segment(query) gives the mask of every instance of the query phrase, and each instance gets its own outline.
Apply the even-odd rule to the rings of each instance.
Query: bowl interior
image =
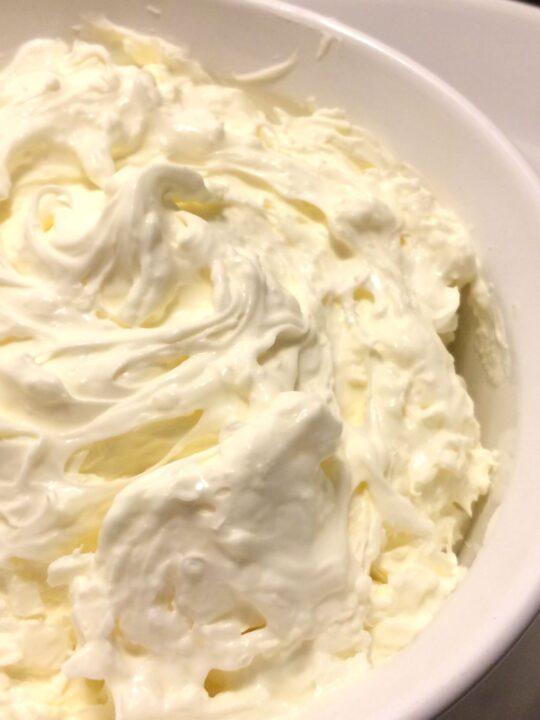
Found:
[[[512,472],[504,493],[494,492],[473,531],[463,555],[467,563],[474,556],[496,504],[503,498],[463,587],[449,599],[430,627],[390,664],[358,683],[353,678],[323,707],[306,708],[306,718],[357,718],[357,707],[367,718],[430,718],[474,681],[495,660],[532,615],[540,597],[540,529],[536,522],[536,507],[540,507],[540,484],[534,483],[534,422],[540,397],[540,386],[536,369],[540,360],[540,343],[532,325],[538,321],[535,267],[540,267],[540,190],[532,173],[498,132],[461,98],[421,68],[383,46],[332,21],[275,2],[231,0],[161,0],[149,8],[145,0],[63,0],[18,0],[3,7],[3,61],[23,41],[38,36],[73,36],[82,17],[102,13],[111,20],[145,32],[154,32],[189,47],[193,55],[221,74],[255,70],[297,54],[299,60],[290,72],[264,90],[290,100],[314,97],[319,105],[343,107],[354,121],[374,131],[396,155],[412,164],[426,177],[433,190],[471,226],[488,276],[496,289],[514,351],[511,379],[493,388],[482,371],[470,339],[471,313],[463,309],[463,332],[457,343],[458,364],[470,387],[487,446],[499,448]]]

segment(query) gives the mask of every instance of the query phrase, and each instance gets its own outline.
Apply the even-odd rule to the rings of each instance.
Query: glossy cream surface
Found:
[[[452,211],[440,205],[421,178],[336,109],[288,110],[257,101],[241,79],[218,82],[178,47],[101,22],[88,30],[92,41],[37,40],[23,46],[0,75],[0,715],[7,720],[163,720],[277,717],[291,713],[346,673],[362,673],[395,654],[424,627],[464,574],[455,553],[476,500],[488,490],[495,457],[481,445],[472,403],[447,347],[455,334],[461,288],[481,283],[469,233]]]

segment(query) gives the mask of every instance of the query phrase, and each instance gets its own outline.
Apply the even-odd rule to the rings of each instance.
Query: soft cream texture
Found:
[[[338,111],[265,112],[240,88],[217,83],[178,48],[104,24],[94,30],[99,44],[42,40],[26,44],[0,76],[0,710],[3,720],[182,720],[278,716],[349,671],[360,672],[394,654],[425,626],[463,574],[454,552],[475,501],[488,487],[494,457],[482,447],[471,401],[445,345],[455,333],[461,288],[477,278],[477,265],[468,234],[452,212],[440,206],[420,179]]]

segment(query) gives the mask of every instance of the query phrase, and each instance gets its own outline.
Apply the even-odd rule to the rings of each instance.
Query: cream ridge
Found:
[[[183,720],[276,718],[289,715],[347,673],[365,673],[404,647],[430,620],[464,573],[456,553],[478,498],[487,492],[497,459],[482,446],[472,402],[447,347],[455,335],[462,288],[479,283],[479,267],[468,231],[452,211],[440,205],[422,179],[338,110],[263,110],[245,87],[215,79],[178,47],[101,21],[87,29],[92,40],[36,40],[23,45],[0,75],[0,716],[6,720]]]

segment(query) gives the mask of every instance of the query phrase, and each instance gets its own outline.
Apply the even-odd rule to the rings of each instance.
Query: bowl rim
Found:
[[[297,22],[314,30],[370,48],[390,63],[411,75],[426,86],[448,105],[454,109],[459,108],[461,118],[477,133],[481,132],[495,152],[504,157],[506,165],[512,165],[515,178],[520,183],[519,191],[533,207],[540,209],[540,178],[526,159],[495,123],[449,83],[417,61],[366,33],[336,19],[304,7],[297,6],[283,0],[210,0],[215,3],[247,8],[251,7],[292,22]],[[540,612],[540,572],[537,578],[522,588],[512,612],[499,617],[497,623],[483,637],[483,643],[476,646],[464,659],[460,674],[453,682],[424,693],[421,704],[415,707],[414,720],[428,720],[449,709],[471,690],[477,683],[499,663],[521,637]],[[522,6],[521,10],[530,11],[529,6]],[[414,716],[404,714],[402,718]]]

